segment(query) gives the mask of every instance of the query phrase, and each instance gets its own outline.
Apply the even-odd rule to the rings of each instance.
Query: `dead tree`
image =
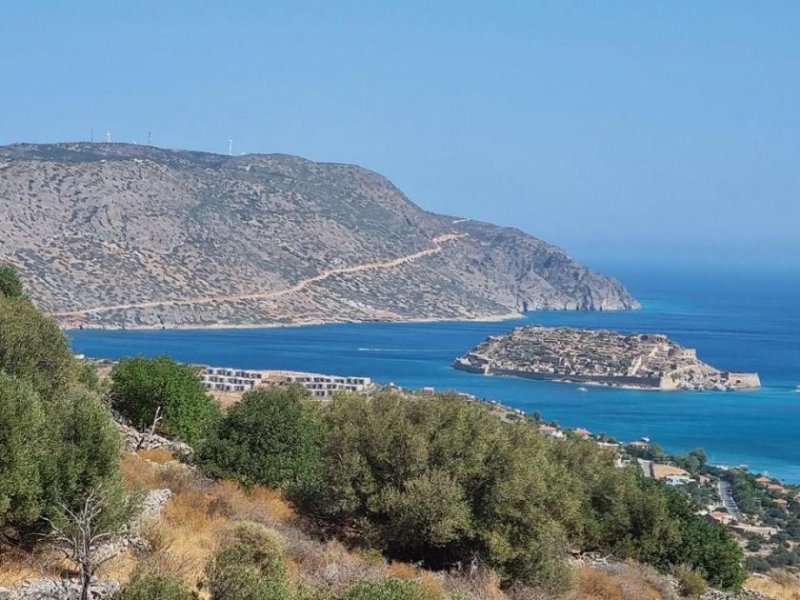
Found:
[[[116,552],[107,548],[104,553],[103,546],[120,533],[121,527],[108,529],[101,525],[101,516],[106,506],[106,499],[98,488],[89,493],[80,509],[74,510],[63,504],[61,518],[54,520],[47,520],[53,530],[46,536],[78,567],[80,574],[80,600],[89,600],[89,589],[94,576],[102,565],[116,556]]]
[[[163,414],[161,410],[161,406],[158,406],[155,413],[153,421],[150,428],[149,433],[143,432],[140,434],[138,443],[137,444],[136,451],[140,450],[144,444],[146,440],[152,439],[155,433],[155,430],[158,424],[163,418]]]

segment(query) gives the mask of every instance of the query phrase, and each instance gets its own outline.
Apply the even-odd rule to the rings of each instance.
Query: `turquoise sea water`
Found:
[[[440,390],[457,389],[540,414],[569,427],[581,426],[625,440],[648,436],[671,452],[684,452],[701,445],[716,464],[741,465],[793,482],[800,482],[800,342],[800,277],[785,274],[775,275],[705,272],[646,271],[616,272],[643,303],[644,310],[624,312],[540,312],[517,321],[484,323],[352,324],[273,329],[145,331],[69,331],[75,351],[93,357],[118,358],[126,355],[167,353],[181,360],[223,366],[303,370],[348,375],[367,375],[380,382],[412,387],[433,386]],[[663,332],[685,345],[697,348],[700,358],[722,369],[760,372],[763,387],[756,392],[676,392],[638,391],[591,387],[583,393],[575,385],[475,375],[451,369],[453,359],[487,336],[501,333],[524,322],[607,328],[623,331]]]

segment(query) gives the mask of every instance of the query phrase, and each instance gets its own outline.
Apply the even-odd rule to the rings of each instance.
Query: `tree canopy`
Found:
[[[0,265],[0,295],[9,298],[15,298],[22,297],[24,292],[22,283],[18,276],[16,269],[10,265]]]
[[[153,358],[138,357],[121,359],[112,372],[113,383],[110,394],[113,406],[136,427],[141,429],[151,426],[158,410],[163,417],[158,426],[162,432],[179,437],[193,445],[199,444],[209,433],[222,415],[217,402],[206,393],[194,369],[190,366],[181,364],[166,355]]]
[[[244,394],[241,401],[230,409],[214,433],[202,447],[200,459],[206,471],[214,476],[235,478],[246,484],[262,483],[273,486],[298,485],[315,477],[317,473],[322,442],[322,425],[316,406],[309,401],[307,392],[299,386],[255,389]]]
[[[79,366],[57,324],[24,298],[0,297],[0,528],[20,536],[31,530],[45,527],[44,518],[53,518],[64,507],[75,508],[91,490],[103,488],[107,497],[122,501],[118,463],[121,449],[121,438],[106,407],[95,393],[83,383],[87,365]],[[110,509],[103,517],[112,518]]]
[[[0,368],[8,374],[28,381],[44,400],[63,391],[69,380],[70,369],[74,360],[67,341],[55,320],[42,314],[33,304],[23,298],[8,298],[0,297]]]

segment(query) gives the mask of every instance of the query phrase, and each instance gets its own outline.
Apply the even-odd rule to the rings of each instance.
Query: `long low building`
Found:
[[[303,386],[316,398],[327,398],[339,391],[363,391],[373,386],[371,379],[367,377],[330,375],[291,371],[279,371],[269,370],[263,371],[213,367],[206,367],[201,374],[201,379],[205,388],[212,391],[233,392],[246,392],[258,386],[267,386],[297,384]]]

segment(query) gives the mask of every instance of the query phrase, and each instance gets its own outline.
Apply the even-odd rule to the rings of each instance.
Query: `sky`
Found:
[[[232,137],[235,153],[290,153],[321,161],[355,163],[385,174],[415,202],[428,210],[514,226],[563,247],[573,256],[595,266],[618,264],[691,265],[697,268],[800,268],[800,3],[727,1],[445,1],[363,2],[231,0],[227,2],[140,0],[136,2],[18,0],[4,3],[0,25],[0,144],[95,139],[145,143],[151,133],[153,145],[226,153]]]

